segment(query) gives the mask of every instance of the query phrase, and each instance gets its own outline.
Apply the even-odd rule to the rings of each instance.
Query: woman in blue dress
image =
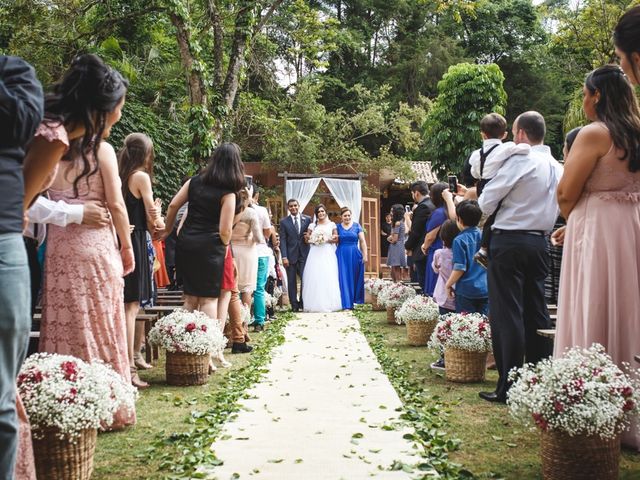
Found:
[[[431,215],[426,225],[425,234],[425,239],[421,247],[423,253],[427,256],[425,278],[425,288],[424,295],[433,296],[438,277],[438,273],[434,272],[433,268],[431,267],[435,251],[442,248],[442,241],[439,235],[440,228],[445,221],[449,218],[455,219],[455,208],[452,194],[449,192],[447,183],[435,183],[430,190],[430,198],[436,208]]]
[[[342,223],[337,225],[338,237],[338,246],[336,252],[338,263],[340,291],[343,309],[352,309],[355,304],[364,304],[364,276],[367,253],[367,247],[363,231],[360,225],[352,220],[352,211],[347,207],[342,207],[341,212]]]

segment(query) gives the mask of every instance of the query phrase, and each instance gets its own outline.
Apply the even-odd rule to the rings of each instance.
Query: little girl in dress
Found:
[[[433,296],[434,301],[438,304],[440,316],[450,313],[455,313],[455,299],[447,295],[446,284],[452,272],[453,266],[453,259],[452,244],[455,237],[459,232],[457,225],[455,220],[447,220],[442,225],[440,229],[440,235],[444,247],[435,251],[431,267],[438,275],[438,277]],[[439,360],[431,364],[432,370],[444,370],[445,366],[443,352],[441,352],[441,356]]]

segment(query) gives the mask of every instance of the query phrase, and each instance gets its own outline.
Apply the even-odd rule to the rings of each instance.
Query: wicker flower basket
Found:
[[[620,436],[610,439],[603,439],[597,436],[578,435],[572,437],[565,433],[550,430],[542,433],[541,438],[541,451],[543,479],[548,480],[614,480],[618,478],[620,451]]]
[[[387,319],[387,323],[390,325],[397,325],[395,318],[395,307],[386,307]]]
[[[377,295],[372,295],[374,294],[371,295],[372,299],[372,310],[375,311],[384,311],[385,309],[385,307],[384,307],[379,304],[378,305]]]
[[[57,437],[58,430],[54,428],[46,428],[35,431],[32,437],[37,476],[38,480],[87,480],[92,476],[94,455],[96,445],[97,429],[83,430],[73,444],[67,439],[61,439]]]
[[[166,380],[169,385],[183,386],[200,385],[207,383],[208,377],[209,359],[209,355],[197,355],[186,353],[167,352],[166,353]]]
[[[365,290],[365,303],[368,304],[373,304],[374,302],[374,296],[367,290]]]
[[[427,345],[436,325],[438,320],[436,319],[432,321],[407,321],[406,326],[407,330],[408,344],[412,346],[422,346]]]
[[[461,383],[471,383],[484,381],[485,377],[487,352],[474,352],[450,348],[445,348],[445,378],[450,381]]]

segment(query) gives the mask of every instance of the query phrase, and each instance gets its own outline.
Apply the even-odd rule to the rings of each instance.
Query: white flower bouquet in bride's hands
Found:
[[[221,351],[226,346],[226,339],[223,335],[216,321],[200,311],[189,312],[179,308],[172,313],[159,319],[149,333],[149,341],[153,344],[160,346],[172,353],[186,353],[196,355],[205,355]]]
[[[509,380],[514,382],[509,391],[507,401],[511,415],[532,429],[538,428],[543,431],[559,431],[571,436],[584,435],[597,436],[603,438],[613,438],[628,427],[630,416],[639,414],[640,392],[640,371],[633,371],[626,365],[626,373],[613,363],[602,345],[594,344],[586,350],[576,347],[569,350],[560,358],[543,360],[534,365],[528,363],[520,369],[513,369],[509,374]]]
[[[309,237],[309,243],[315,245],[322,245],[326,243],[330,240],[323,231],[318,229],[319,228],[314,228]]]
[[[17,380],[18,391],[26,410],[35,438],[42,438],[42,429],[55,429],[57,438],[73,441],[79,437],[82,431],[107,427],[113,423],[114,415],[122,408],[134,411],[138,392],[134,387],[108,365],[98,360],[88,363],[75,357],[55,354],[39,353],[26,358]]]

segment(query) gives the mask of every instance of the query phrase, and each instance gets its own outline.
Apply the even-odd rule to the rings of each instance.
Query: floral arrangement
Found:
[[[450,313],[442,316],[433,333],[429,343],[429,347],[440,352],[442,349],[451,348],[473,352],[491,352],[492,349],[490,325],[486,317],[480,314],[474,313]]]
[[[115,413],[122,408],[133,411],[137,397],[137,390],[109,366],[101,361],[85,362],[75,357],[55,354],[40,353],[31,356],[26,359],[18,376],[17,382],[19,394],[23,402],[31,424],[34,428],[34,435],[38,437],[42,435],[39,429],[56,428],[58,438],[75,441],[83,430],[108,426],[113,423]]]
[[[393,283],[391,282],[383,288],[378,294],[378,303],[385,307],[393,307],[393,308],[401,306],[405,301],[417,295],[414,288],[400,283]]]
[[[309,243],[316,245],[321,245],[327,242],[328,240],[326,237],[324,232],[316,228],[311,232],[311,234],[309,238]]]
[[[436,322],[439,318],[439,307],[432,298],[421,295],[417,295],[408,299],[407,299],[395,313],[396,322],[399,324],[410,322]]]
[[[164,348],[169,352],[176,353],[187,353],[197,355],[204,355],[218,352],[226,346],[226,340],[215,321],[200,311],[189,312],[178,308],[172,313],[159,319],[149,333],[149,341]]]
[[[365,290],[369,292],[370,294],[374,295],[378,295],[382,289],[393,283],[389,280],[385,280],[377,278],[370,278],[365,281]]]
[[[533,429],[538,428],[544,431],[551,430],[563,432],[571,436],[582,435],[594,435],[604,438],[612,438],[627,428],[630,416],[639,414],[640,390],[640,371],[624,373],[618,366],[614,364],[602,345],[593,344],[589,349],[582,349],[575,347],[568,351],[560,358],[542,360],[535,365],[527,363],[522,369],[513,369],[509,375],[509,380],[514,382],[509,391],[507,402],[512,415]]]

